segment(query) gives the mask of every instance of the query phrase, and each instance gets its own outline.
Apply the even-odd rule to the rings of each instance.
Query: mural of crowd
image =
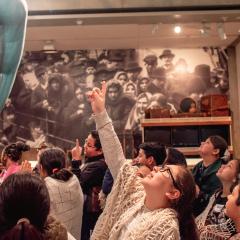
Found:
[[[164,107],[169,109],[171,113],[179,112],[179,102],[186,97],[190,97],[198,102],[202,95],[217,93],[228,94],[229,85],[227,67],[227,55],[223,49],[215,48],[205,48],[203,49],[149,49],[138,50],[134,49],[124,50],[95,50],[61,51],[53,53],[35,52],[26,52],[24,56],[12,91],[1,114],[1,140],[2,144],[19,140],[24,140],[33,147],[37,147],[41,142],[46,141],[64,148],[70,148],[78,137],[82,145],[88,132],[95,128],[91,110],[86,93],[94,87],[99,87],[103,80],[107,81],[106,108],[113,122],[116,132],[121,136],[127,130],[138,135],[140,131],[140,121],[144,116],[146,108]]]

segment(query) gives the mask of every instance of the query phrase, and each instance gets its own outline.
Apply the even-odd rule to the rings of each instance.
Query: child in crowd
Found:
[[[196,185],[198,196],[194,203],[193,207],[194,211],[194,215],[197,216],[205,209],[208,203],[211,196],[221,185],[220,181],[216,175],[216,173],[221,166],[223,162],[222,158],[227,148],[227,143],[222,137],[218,136],[210,136],[206,141],[201,143],[200,150],[200,155],[203,160],[198,163],[193,169],[193,173]]]
[[[74,238],[70,235],[62,224],[54,219],[53,217],[49,216],[50,204],[49,194],[45,184],[40,178],[29,173],[16,173],[7,178],[0,187],[0,240],[19,239],[45,240],[43,239],[54,240],[58,239],[65,240],[74,240]]]
[[[226,165],[222,165],[220,169],[217,171],[216,176],[221,180],[222,187],[214,193],[210,199],[209,203],[205,210],[196,218],[197,225],[200,233],[200,239],[204,240],[205,239],[210,239],[214,240],[223,239],[221,240],[228,239],[235,231],[234,222],[226,216],[224,210],[225,212],[225,205],[227,201],[227,197],[231,192],[233,186],[237,184],[237,177],[240,172],[240,168],[238,160],[230,160]]]
[[[21,159],[22,153],[23,152],[30,150],[30,147],[24,143],[19,141],[20,142],[13,143],[8,145],[3,149],[1,157],[1,161],[4,167],[6,167],[5,171],[4,169],[0,176],[0,184],[10,175],[19,171],[21,167],[19,163]]]
[[[102,90],[96,89],[89,94],[97,126],[105,158],[114,179],[114,185],[112,190],[107,199],[106,206],[96,225],[91,238],[93,240],[99,240],[110,239],[114,240],[127,239],[141,240],[150,239],[176,239],[193,240],[198,239],[194,219],[192,215],[191,206],[196,193],[194,181],[192,175],[185,167],[172,165],[165,165],[164,168],[156,167],[145,178],[141,178],[136,175],[138,168],[127,161],[124,156],[118,137],[114,131],[112,123],[106,112],[105,105],[105,100],[106,86],[103,82]]]
[[[40,172],[40,176],[44,178],[47,187],[49,192],[51,205],[50,206],[50,213],[64,224],[69,232],[78,240],[80,239],[82,222],[83,206],[83,195],[81,187],[78,178],[65,168],[66,166],[66,162],[65,153],[59,148],[48,148],[41,151],[39,155]]]

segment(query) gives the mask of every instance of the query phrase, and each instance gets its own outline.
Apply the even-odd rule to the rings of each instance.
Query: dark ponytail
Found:
[[[67,181],[73,176],[73,173],[68,170],[64,168],[65,169],[61,169],[49,176],[55,179],[61,180],[66,182]]]
[[[180,172],[177,177],[176,180],[177,184],[178,184],[181,195],[177,202],[173,203],[173,208],[177,211],[179,224],[179,228],[181,237],[181,239],[188,240],[197,240],[199,239],[197,227],[195,221],[193,214],[192,205],[196,195],[196,191],[195,184],[193,177],[189,170],[184,167],[180,166],[179,165]]]
[[[39,162],[42,166],[43,170],[44,169],[48,176],[52,177],[52,178],[64,181],[68,181],[73,175],[69,170],[65,169],[66,165],[66,158],[65,154],[63,150],[59,148],[47,148],[41,152],[39,158]]]

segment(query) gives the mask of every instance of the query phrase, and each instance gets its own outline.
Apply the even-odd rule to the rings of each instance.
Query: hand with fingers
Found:
[[[80,140],[76,139],[76,143],[75,147],[71,150],[72,155],[72,159],[75,160],[82,160],[82,155],[81,157],[82,153],[82,148],[79,143],[79,141]]]
[[[103,112],[105,108],[105,103],[106,85],[106,81],[102,82],[102,86],[101,90],[98,88],[93,88],[93,90],[88,93],[88,97],[91,103],[92,109],[95,114],[97,114]]]
[[[30,172],[31,174],[32,170],[31,165],[29,162],[30,161],[24,160],[21,165],[21,167],[20,171],[25,172]]]

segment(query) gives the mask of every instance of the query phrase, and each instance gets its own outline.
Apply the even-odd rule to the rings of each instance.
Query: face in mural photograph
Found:
[[[108,92],[107,92],[109,100],[112,102],[116,102],[118,99],[120,95],[119,89],[117,87],[113,86],[108,88]]]
[[[33,89],[37,86],[39,82],[34,72],[31,72],[23,74],[22,78],[25,85],[26,89]]]

